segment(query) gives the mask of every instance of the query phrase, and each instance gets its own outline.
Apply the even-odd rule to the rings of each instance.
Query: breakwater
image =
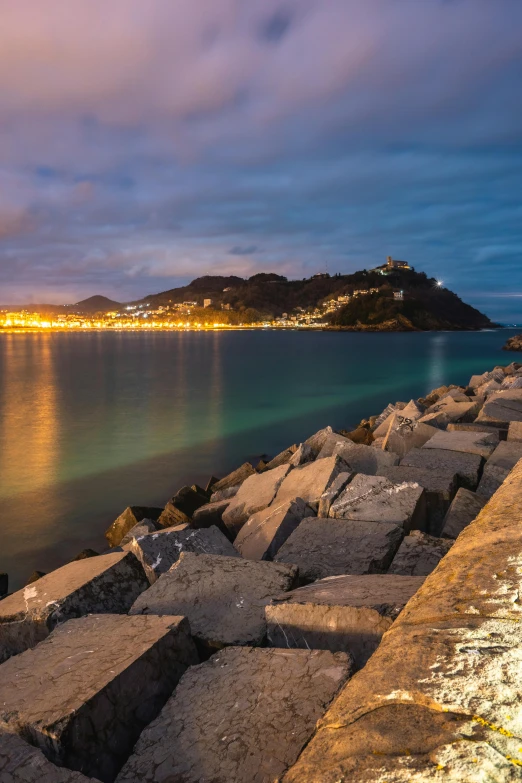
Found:
[[[183,486],[163,508],[129,506],[106,531],[109,550],[65,565],[0,600],[0,780],[113,781],[184,781],[316,781],[483,780],[484,769],[496,782],[520,779],[522,766],[519,667],[520,504],[522,492],[522,365],[514,363],[471,378],[466,386],[442,386],[421,399],[392,403],[348,433],[327,427],[269,459],[243,463],[225,477],[211,477],[205,486]]]

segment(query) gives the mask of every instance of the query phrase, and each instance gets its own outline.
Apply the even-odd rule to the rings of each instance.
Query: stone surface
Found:
[[[247,478],[255,473],[253,466],[248,461],[234,471],[215,483],[212,488],[214,494],[215,493],[239,485]]]
[[[439,400],[426,411],[426,414],[437,413],[443,413],[447,417],[449,421],[453,421],[472,420],[475,416],[477,412],[477,404],[474,402],[457,402],[450,396],[446,396]]]
[[[478,455],[460,452],[455,452],[443,449],[412,449],[400,462],[400,466],[415,467],[440,473],[457,475],[460,484],[472,490],[476,489],[479,479],[479,473],[482,462],[482,458]]]
[[[4,572],[0,572],[0,597],[2,597],[8,593],[8,574]]]
[[[492,454],[499,442],[499,436],[498,432],[481,433],[460,431],[453,432],[437,431],[433,437],[424,444],[423,449],[440,449],[473,454],[477,454],[486,459]]]
[[[265,562],[257,562],[220,556],[183,553],[175,565],[135,602],[130,611],[131,614],[183,615],[188,618],[192,634],[206,647],[219,648],[225,645],[261,644],[265,638],[266,630],[264,607],[276,595],[293,587],[296,577],[295,567]]]
[[[325,649],[348,652],[353,656],[356,668],[363,667],[378,645],[382,636],[389,628],[407,602],[423,584],[424,578],[383,574],[366,575],[345,575],[326,578],[276,597],[265,609],[268,642],[271,646],[292,648]]]
[[[442,527],[443,521],[450,504],[457,490],[457,473],[442,473],[427,469],[400,465],[384,469],[381,474],[394,483],[411,482],[417,483],[425,489],[426,513],[426,528],[421,527],[424,531],[435,535],[439,534]]]
[[[157,719],[143,732],[131,756],[118,777],[117,783],[182,783],[275,783],[296,758],[313,733],[316,723],[350,673],[349,661],[343,653],[332,654],[328,651],[230,648],[213,656],[209,661],[188,671]]]
[[[345,686],[321,722],[314,737],[284,779],[285,783],[333,783],[337,781],[436,781],[503,782],[521,780],[522,748],[522,702],[520,696],[520,670],[522,659],[522,606],[519,599],[522,556],[522,463],[513,471],[473,522],[465,528],[453,546],[399,616],[363,670]]]
[[[340,473],[348,472],[349,468],[342,459],[333,456],[323,459],[318,459],[312,463],[293,469],[285,478],[278,490],[275,500],[273,505],[278,505],[298,497],[302,499],[316,511],[318,507],[321,496],[332,484]]]
[[[501,442],[484,465],[483,474],[476,492],[488,498],[494,494],[522,456],[522,442],[511,441],[509,442]]]
[[[386,478],[379,476],[369,476],[362,474],[357,474],[332,504],[328,516],[340,519],[390,523],[401,527],[407,532],[414,528],[424,525],[426,513],[424,490],[420,485],[413,482],[404,482],[396,485]]]
[[[413,448],[420,448],[428,441],[440,431],[436,427],[403,416],[403,412],[393,415],[389,428],[384,439],[382,447],[384,450],[393,452],[400,457],[404,456]]]
[[[522,421],[513,421],[509,423],[509,427],[507,436],[507,440],[510,441],[522,442]]]
[[[341,492],[346,487],[349,482],[356,474],[349,472],[340,472],[325,492],[321,495],[318,506],[318,517],[328,517],[331,505],[337,498]]]
[[[315,456],[314,452],[312,448],[309,444],[301,443],[297,449],[290,459],[289,464],[294,467],[302,465],[314,460]]]
[[[319,431],[303,442],[311,448],[314,455],[316,458],[322,448],[325,442],[328,437],[333,434],[332,426],[327,426],[327,427]]]
[[[184,486],[168,501],[158,520],[160,527],[169,528],[177,525],[190,522],[194,513],[200,506],[204,505],[208,502],[209,498],[203,489],[195,486]]]
[[[275,555],[290,535],[305,517],[315,516],[314,510],[299,497],[294,500],[288,500],[279,505],[273,504],[267,508],[252,515],[239,532],[234,542],[234,546],[242,557],[253,560],[272,560]]]
[[[451,423],[448,415],[442,410],[440,411],[432,412],[425,415],[419,419],[419,422],[440,429],[445,429]]]
[[[218,528],[222,533],[228,537],[229,533],[228,529],[223,521],[223,515],[230,503],[230,499],[216,501],[203,505],[195,511],[190,526],[196,529],[208,528],[214,526]]]
[[[231,486],[213,493],[212,494],[209,502],[212,503],[219,502],[230,499],[236,495],[241,485],[242,484]],[[194,513],[197,514],[197,511]]]
[[[492,393],[488,398],[478,416],[476,420],[488,422],[489,420],[507,422],[516,421],[522,421],[522,390],[509,390]]]
[[[283,480],[292,469],[290,465],[285,464],[264,472],[250,476],[243,482],[237,493],[232,499],[227,509],[223,514],[223,521],[234,538],[251,515],[267,507],[274,499]]]
[[[138,538],[149,533],[157,532],[158,528],[158,524],[152,520],[148,519],[143,519],[143,520],[130,529],[126,535],[122,539],[120,543],[122,547],[129,543],[134,538]]]
[[[399,526],[382,522],[365,522],[328,518],[308,518],[303,520],[279,551],[275,558],[276,562],[295,564],[299,569],[300,578],[305,581],[312,581],[334,575],[380,573],[386,572],[403,538],[403,531]]]
[[[456,539],[463,529],[476,518],[486,503],[486,498],[479,495],[464,488],[460,488],[457,493],[451,504],[444,521],[441,534],[445,538]]]
[[[453,545],[453,541],[446,538],[439,538],[417,531],[412,531],[410,535],[406,536],[402,542],[387,573],[405,576],[426,576],[431,573]]]
[[[99,783],[92,778],[88,778],[78,772],[58,767],[47,760],[41,751],[27,743],[15,734],[0,731],[0,783]]]
[[[140,561],[150,583],[153,584],[161,574],[166,573],[177,560],[182,552],[191,552],[238,557],[237,552],[227,538],[215,526],[207,529],[195,529],[183,526],[183,528],[175,527],[166,529],[134,539],[126,546]]]
[[[28,586],[3,599],[0,605],[0,662],[37,644],[46,637],[56,625],[70,619],[91,613],[126,613],[139,594],[149,586],[141,565],[130,552],[115,552],[96,557],[70,563],[41,578],[36,584]]]
[[[388,467],[398,464],[399,460],[398,456],[391,452],[389,452],[369,446],[354,444],[349,441],[346,443],[338,443],[334,450],[334,454],[340,456],[353,471],[359,473],[363,473],[367,475],[379,475],[382,470]]]
[[[268,462],[264,470],[270,470],[276,467],[278,467],[284,464],[288,464],[298,448],[297,444],[293,444],[293,445],[281,452]]]
[[[507,424],[503,423],[485,422],[476,421],[469,423],[449,423],[446,429],[451,432],[461,431],[466,432],[482,432],[499,433],[499,440],[505,440],[507,436]]]
[[[12,658],[0,666],[0,727],[24,736],[41,749],[51,762],[68,767],[111,783],[144,726],[157,715],[187,667],[198,662],[187,621],[181,617],[130,617],[126,615],[90,615],[61,625],[37,647]]]
[[[129,506],[122,513],[112,524],[104,534],[111,546],[118,546],[126,534],[136,525],[144,519],[149,519],[156,521],[164,509],[153,507]]]

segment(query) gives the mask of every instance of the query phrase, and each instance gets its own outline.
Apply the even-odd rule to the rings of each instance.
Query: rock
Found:
[[[507,340],[503,347],[503,350],[514,351],[522,351],[522,335],[514,335]]]
[[[46,572],[36,570],[32,572],[32,573],[27,580],[25,584],[25,586],[26,586],[30,585],[39,580],[43,577],[47,575]]]
[[[314,460],[315,456],[311,446],[307,444],[301,443],[298,448],[290,459],[288,464],[294,467],[297,467],[304,464]]]
[[[2,597],[8,593],[8,574],[4,572],[0,572],[0,597]]]
[[[219,492],[222,490],[242,484],[244,480],[256,472],[250,462],[246,462],[237,469],[213,485],[213,493]]]
[[[228,500],[235,496],[240,488],[241,484],[238,484],[213,493],[210,498],[211,503],[219,502],[224,500]]]
[[[125,509],[122,513],[112,524],[105,533],[105,535],[111,547],[120,545],[123,538],[133,527],[146,518],[156,522],[164,509],[152,507],[148,507],[132,506]]]
[[[266,468],[268,464],[268,460],[260,459],[258,463],[256,464],[255,469],[256,473],[258,473],[263,472]]]
[[[304,443],[311,448],[315,458],[322,449],[325,442],[328,437],[333,434],[332,426],[327,426],[327,427],[319,431],[312,436],[307,439]]]
[[[419,484],[412,482],[404,482],[396,485],[382,476],[367,476],[363,474],[357,474],[333,503],[330,508],[329,516],[334,518],[387,523],[400,526],[407,532],[425,524],[426,511],[424,494],[424,490]]]
[[[478,416],[477,421],[487,422],[490,421],[507,422],[516,421],[522,421],[522,390],[508,390],[495,392],[489,396]]]
[[[280,467],[281,465],[288,464],[299,447],[295,444],[290,447],[279,454],[267,463],[265,470],[270,470],[276,467]]]
[[[223,520],[223,515],[230,503],[230,499],[225,499],[212,502],[200,507],[194,513],[191,524],[192,527],[197,529],[208,528],[214,526],[218,528],[224,535],[229,536],[229,531]]]
[[[424,578],[381,574],[366,575],[345,575],[326,578],[276,597],[265,609],[268,644],[275,647],[318,649],[327,649],[333,652],[344,651],[352,654],[357,669],[362,668],[377,647],[383,634],[387,631],[407,602],[423,584]]]
[[[451,397],[457,402],[470,402],[470,397],[466,395],[464,390],[461,388],[454,388],[449,390],[445,396],[447,397]]]
[[[82,550],[73,560],[72,562],[88,558],[99,556],[100,553],[90,548],[85,548],[87,549]]]
[[[393,416],[382,446],[384,450],[392,452],[398,456],[403,457],[413,448],[420,448],[428,441],[434,437],[439,431],[436,427],[405,417],[400,413]]]
[[[201,506],[206,504],[209,499],[205,492],[194,487],[184,486],[169,500],[161,514],[158,521],[160,526],[167,528],[180,524],[189,523],[195,511]]]
[[[442,409],[441,411],[433,412],[426,414],[419,419],[420,423],[434,427],[440,429],[444,429],[448,427],[451,422],[449,417]]]
[[[264,607],[276,595],[293,587],[297,574],[296,567],[213,555],[183,553],[177,563],[134,603],[129,614],[183,615],[188,618],[193,636],[206,648],[214,649],[229,645],[262,644],[266,634]]]
[[[272,505],[252,515],[241,529],[234,542],[234,546],[242,557],[253,560],[272,560],[275,555],[290,535],[304,518],[310,516],[315,516],[314,510],[299,497],[294,500],[285,501],[280,505]]]
[[[387,452],[377,449],[372,446],[357,445],[348,440],[344,443],[339,442],[334,448],[334,454],[342,458],[351,469],[352,471],[369,475],[379,475],[381,471],[385,468],[398,464],[399,458],[391,452]]]
[[[452,432],[438,431],[433,437],[424,444],[423,449],[440,449],[473,454],[477,454],[486,459],[492,454],[499,442],[499,436],[498,432],[483,433],[479,432]]]
[[[237,535],[243,525],[251,515],[269,506],[283,481],[291,469],[290,465],[286,464],[260,474],[249,476],[242,484],[236,495],[232,499],[227,509],[223,514],[223,521],[233,537]]]
[[[52,763],[65,766],[104,781],[112,781],[130,752],[141,731],[159,712],[187,667],[197,662],[197,654],[190,636],[188,622],[182,617],[136,617],[95,614],[68,622],[55,629],[51,636],[36,647],[10,659],[0,667],[0,727],[31,739]]]
[[[387,573],[405,576],[426,576],[434,570],[440,561],[447,553],[453,544],[449,539],[437,538],[418,531],[412,531],[410,535],[406,536],[402,542]]]
[[[372,429],[374,436],[377,437],[383,436],[386,432],[389,425],[385,426],[385,431],[380,431],[381,426],[393,413],[406,407],[406,403],[402,402],[398,402],[394,404],[390,403],[375,419]]]
[[[334,456],[323,459],[318,459],[314,462],[294,469],[285,477],[278,490],[273,505],[280,505],[287,501],[299,497],[307,503],[316,511],[321,497],[329,488],[340,473],[350,471],[344,460]]]
[[[479,495],[464,488],[460,488],[452,502],[445,518],[442,530],[441,536],[447,538],[456,539],[463,529],[475,519],[482,509],[488,500]]]
[[[484,465],[483,474],[477,489],[477,493],[489,499],[497,490],[506,478],[512,469],[522,457],[522,443],[514,441],[500,443]]]
[[[508,441],[522,442],[522,422],[513,421],[509,423],[509,427],[507,437]]]
[[[142,567],[131,553],[115,552],[109,554],[70,563],[44,576],[37,582],[4,598],[0,605],[0,662],[37,644],[46,637],[56,625],[69,619],[92,613],[126,613],[136,598],[148,585]]]
[[[329,651],[229,648],[218,653],[205,663],[188,671],[157,719],[143,732],[133,752],[117,779],[117,783],[163,783],[178,781],[185,783],[275,783],[295,760],[312,735],[316,724],[340,687],[350,674],[349,658],[342,653],[333,654]]]
[[[349,472],[343,472],[338,474],[327,490],[320,497],[318,508],[318,516],[324,518],[329,516],[330,507],[347,485],[353,478],[357,474]]]
[[[120,543],[120,546],[123,547],[133,539],[158,531],[159,528],[157,522],[148,519],[144,519],[129,530],[127,534],[123,538]]]
[[[400,466],[415,467],[440,473],[457,475],[460,484],[472,490],[476,489],[479,479],[479,473],[482,462],[482,458],[478,455],[439,449],[412,449],[400,462]]]
[[[426,515],[426,526],[420,528],[427,532],[437,536],[440,532],[443,521],[450,504],[457,490],[457,475],[453,472],[443,473],[428,469],[405,466],[401,465],[384,469],[381,474],[394,483],[413,482],[418,484],[425,489]]]
[[[344,431],[340,433],[357,444],[370,445],[374,442],[374,437],[371,430],[367,427],[359,427],[354,430],[350,431]]]
[[[491,395],[492,393],[501,389],[502,385],[496,381],[491,380],[485,383],[478,387],[475,391],[476,395],[484,399]]]
[[[308,518],[303,520],[274,557],[275,562],[295,564],[299,569],[299,574],[303,581],[310,581],[340,574],[365,574],[386,572],[403,538],[403,531],[399,526],[383,522],[366,522],[329,518]]]
[[[205,488],[205,492],[209,495],[210,495],[214,492],[214,488],[216,484],[221,480],[215,476],[211,476],[209,479]]]
[[[316,458],[319,460],[332,456],[337,445],[342,444],[349,448],[355,445],[352,440],[339,433],[331,432],[325,439],[322,447]]]
[[[40,750],[30,745],[15,734],[0,731],[0,782],[5,783],[100,783],[92,778],[88,778],[78,772],[56,766],[47,760]]]
[[[158,532],[145,535],[130,542],[125,546],[138,558],[151,585],[163,574],[166,573],[179,558],[182,552],[192,552],[237,557],[238,554],[228,539],[215,527],[204,529],[195,529],[185,526],[181,529],[175,526]]]
[[[457,402],[450,396],[446,396],[439,400],[426,411],[426,414],[439,413],[443,413],[449,421],[473,420],[477,413],[478,407],[476,402]]]
[[[461,431],[466,432],[471,432],[498,433],[500,440],[506,440],[507,436],[507,424],[503,423],[485,423],[478,421],[470,423],[448,423],[447,430],[451,432]]]

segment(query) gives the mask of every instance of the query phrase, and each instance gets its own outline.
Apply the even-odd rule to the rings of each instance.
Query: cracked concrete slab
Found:
[[[250,476],[243,482],[236,495],[232,498],[230,503],[223,515],[223,521],[234,538],[250,516],[270,505],[274,499],[283,481],[292,468],[289,464],[284,464],[268,471]]]
[[[144,520],[148,520],[157,521],[163,509],[154,507],[129,506],[125,509],[105,532],[105,536],[111,546],[116,546],[120,545],[122,540],[131,529]]]
[[[273,505],[278,505],[282,503],[299,497],[311,506],[316,512],[322,495],[330,487],[340,473],[349,471],[348,467],[342,459],[334,456],[323,459],[318,459],[314,462],[295,468],[285,477],[278,490]]]
[[[301,497],[277,505],[273,504],[267,508],[252,515],[241,529],[234,542],[234,547],[243,558],[255,560],[272,560],[275,555],[290,535],[305,517],[316,516],[314,511]]]
[[[440,449],[473,454],[477,454],[486,459],[492,454],[499,442],[499,432],[493,432],[485,433],[477,432],[455,431],[438,431],[423,446],[424,449]]]
[[[383,522],[398,525],[408,532],[412,529],[421,527],[425,524],[426,516],[426,510],[424,490],[420,485],[414,482],[404,482],[396,484],[381,476],[358,474],[353,479],[330,506],[329,516],[334,518],[376,522]]]
[[[479,483],[479,475],[483,460],[480,455],[452,451],[444,449],[438,449],[414,448],[400,462],[401,466],[420,468],[440,473],[457,475],[461,485],[474,491]]]

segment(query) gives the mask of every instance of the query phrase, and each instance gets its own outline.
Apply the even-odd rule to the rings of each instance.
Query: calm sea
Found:
[[[34,569],[47,571],[66,562],[87,546],[104,549],[103,531],[127,505],[162,505],[183,483],[205,483],[210,474],[221,476],[247,459],[256,460],[264,453],[272,455],[330,423],[334,428],[353,428],[361,418],[380,412],[387,402],[415,398],[444,383],[466,383],[471,374],[518,358],[500,350],[509,333],[498,331],[469,333],[372,334],[254,331],[240,332],[0,334],[0,570],[9,572],[11,590],[20,587]]]

